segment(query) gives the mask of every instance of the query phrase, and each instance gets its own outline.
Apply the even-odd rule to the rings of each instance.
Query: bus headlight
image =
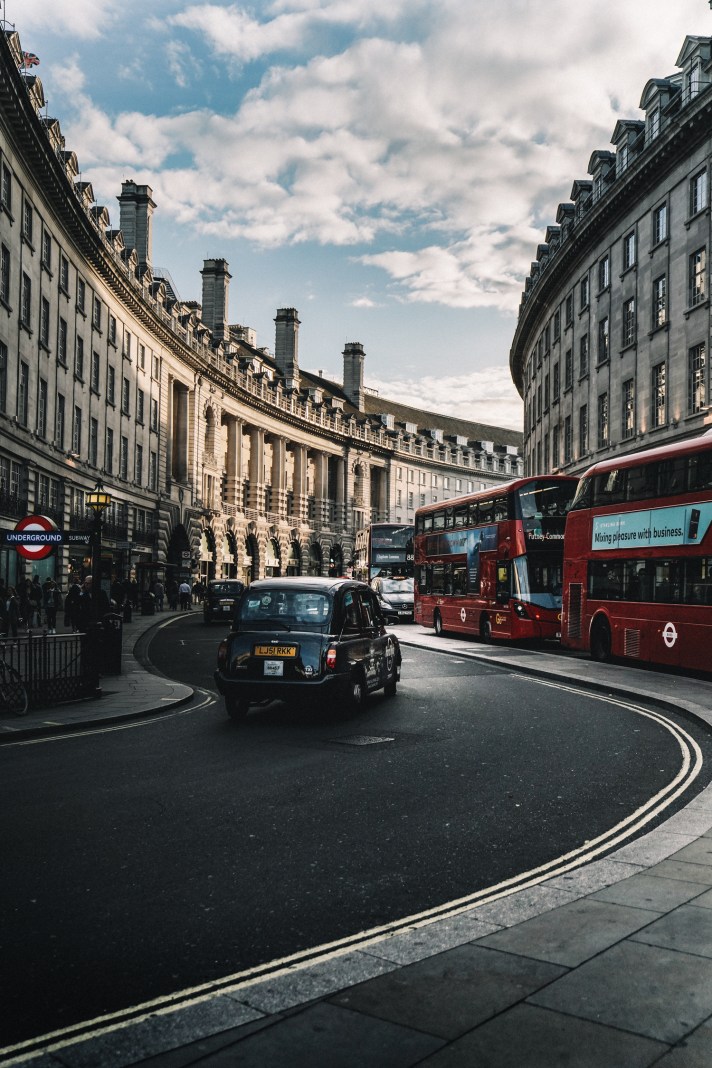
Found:
[[[518,618],[523,619],[527,619],[532,618],[524,605],[518,602],[513,602],[513,609]]]

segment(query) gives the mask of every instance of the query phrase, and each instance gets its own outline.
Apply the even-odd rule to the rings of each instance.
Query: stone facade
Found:
[[[66,148],[58,120],[45,117],[42,82],[22,71],[19,36],[11,31],[0,39],[0,525],[7,531],[26,514],[46,514],[65,532],[87,527],[86,495],[101,478],[113,501],[104,518],[102,569],[105,578],[136,576],[143,588],[156,576],[256,577],[274,573],[340,573],[351,562],[356,530],[373,519],[411,521],[418,505],[506,480],[520,472],[521,434],[407,408],[381,399],[363,385],[364,350],[357,341],[345,345],[343,384],[299,369],[299,317],[294,307],[276,310],[275,354],[257,346],[253,330],[228,322],[229,264],[221,258],[203,262],[201,302],[179,300],[169,275],[162,277],[151,262],[155,204],[150,187],[125,180],[119,195],[120,229],[112,229],[108,209],[95,203],[91,183],[79,180],[78,158]],[[88,569],[85,551],[70,544],[31,569],[66,582],[69,573]],[[0,549],[0,577],[13,583],[23,572],[15,550]]]
[[[698,434],[711,426],[709,361],[710,325],[709,277],[710,223],[710,161],[712,150],[711,38],[687,37],[677,60],[678,72],[671,77],[647,82],[640,103],[643,119],[617,122],[611,139],[616,151],[594,151],[589,162],[589,179],[574,181],[570,201],[559,205],[555,225],[549,226],[526,281],[510,357],[510,371],[525,408],[524,448],[526,472],[579,472],[599,459]]]

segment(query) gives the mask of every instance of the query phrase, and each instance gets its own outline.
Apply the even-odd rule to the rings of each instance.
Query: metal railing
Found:
[[[91,647],[89,637],[85,634],[49,635],[30,634],[0,640],[0,657],[18,671],[27,689],[30,707],[43,707],[88,697],[96,692],[98,681],[96,653]]]

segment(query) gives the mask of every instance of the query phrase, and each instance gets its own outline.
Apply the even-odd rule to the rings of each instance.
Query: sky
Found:
[[[301,367],[341,381],[343,344],[357,340],[365,347],[365,383],[390,399],[477,421],[521,430],[522,404],[511,382],[508,359],[523,285],[537,246],[595,149],[607,149],[618,118],[640,118],[639,101],[648,78],[670,76],[687,34],[712,36],[709,0],[603,0],[583,5],[564,0],[260,0],[249,5],[212,0],[5,0],[5,19],[18,30],[24,50],[37,54],[49,115],[59,119],[68,149],[76,151],[83,176],[119,227],[118,194],[126,178],[152,186],[154,199],[153,265],[169,271],[181,300],[200,300],[202,260],[219,256],[230,262],[230,320],[256,328],[258,345],[274,349],[274,317],[279,307],[296,307],[300,316],[299,355]]]

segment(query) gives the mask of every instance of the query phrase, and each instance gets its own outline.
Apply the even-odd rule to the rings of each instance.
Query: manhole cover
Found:
[[[331,740],[336,744],[361,746],[388,743],[395,742],[395,737],[358,735],[355,735]]]

